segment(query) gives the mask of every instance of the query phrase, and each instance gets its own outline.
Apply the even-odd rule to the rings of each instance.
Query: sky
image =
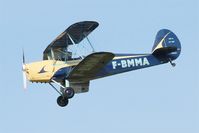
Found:
[[[1,48],[0,57],[0,119],[0,133],[55,133],[59,132],[74,133],[130,133],[134,132],[139,133],[199,133],[199,63],[198,59],[199,41],[199,4],[198,0],[191,0],[187,1],[177,0],[119,0],[115,1],[111,0],[61,0],[57,1],[53,0],[36,0],[32,1],[22,0],[0,0],[0,44]],[[42,54],[47,45],[69,26],[73,23],[86,20],[93,20],[99,22],[99,26],[89,37],[96,51],[107,51],[115,53],[150,53],[153,45],[156,33],[161,29],[169,29],[176,33],[180,40],[182,45],[182,51],[180,56],[175,62],[177,65],[173,68],[170,64],[166,64],[145,69],[138,70],[113,76],[91,81],[89,93],[75,95],[67,107],[63,108],[59,107],[56,102],[58,95],[48,84],[43,84],[29,83],[27,92],[23,90],[22,69],[22,49],[24,47],[27,63],[42,60]]]

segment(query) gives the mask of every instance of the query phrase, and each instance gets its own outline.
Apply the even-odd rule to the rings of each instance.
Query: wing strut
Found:
[[[75,44],[75,43],[69,34],[67,33],[68,36],[72,43]],[[81,59],[85,58],[84,57],[80,55]]]
[[[75,44],[75,43],[69,34],[67,33],[68,36],[72,43]]]
[[[95,51],[93,46],[92,45],[92,44],[87,36],[85,36],[92,49],[93,54]]]
[[[54,53],[52,47],[51,50],[51,54],[53,61],[55,58],[54,57]]]

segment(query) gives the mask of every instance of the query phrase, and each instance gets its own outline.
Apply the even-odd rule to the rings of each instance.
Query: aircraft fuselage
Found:
[[[91,80],[108,76],[130,71],[144,68],[149,67],[156,65],[162,64],[167,62],[165,62],[161,61],[151,54],[116,54],[116,55],[108,64],[103,67],[101,71],[99,71],[95,77],[91,77],[88,79],[77,79],[80,80]],[[33,82],[50,82],[50,81],[53,76],[57,77],[61,77],[67,79],[66,74],[67,73],[69,74],[72,69],[82,61],[80,60],[73,60],[65,62],[61,61],[49,60],[44,60],[46,61],[35,62],[28,64],[26,64],[27,73],[26,73],[29,80]],[[57,73],[56,74],[56,75],[53,74]]]

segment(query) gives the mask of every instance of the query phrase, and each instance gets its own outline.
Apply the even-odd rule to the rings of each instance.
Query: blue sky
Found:
[[[0,0],[0,44],[1,48],[0,57],[1,61],[0,66],[0,71],[1,75],[0,80],[0,132],[5,133],[53,133],[57,132],[78,133],[133,133],[131,132],[141,133],[199,133],[199,74],[198,70],[199,30],[199,4],[197,0],[181,1],[183,0],[152,0],[148,1],[144,0],[117,0],[119,1],[105,0],[96,1],[90,0],[59,0],[61,1],[45,0],[41,1],[37,0],[32,1],[22,0],[13,1],[9,0]],[[91,82],[89,93],[75,95],[66,108],[61,108],[57,106],[56,101],[58,94],[47,84],[29,84],[28,91],[22,91],[22,75],[21,70],[22,48],[24,46],[27,62],[42,60],[42,52],[52,40],[74,22],[82,21],[85,20],[93,20],[98,21],[100,25],[89,37],[97,51],[108,51],[118,53],[150,53],[157,31],[163,28],[167,28],[176,33],[182,44],[182,53],[176,61],[177,65],[174,69],[168,64],[131,72],[96,80]]]

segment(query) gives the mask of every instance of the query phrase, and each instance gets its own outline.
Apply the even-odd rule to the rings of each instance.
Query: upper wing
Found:
[[[89,55],[78,64],[71,72],[67,78],[70,80],[89,80],[95,77],[98,72],[111,60],[113,59],[115,55],[113,53],[105,52],[97,52],[99,53],[94,53]]]
[[[91,33],[94,29],[98,27],[99,24],[97,22],[93,21],[82,21],[84,22],[79,22],[74,24],[69,27],[54,40],[52,41],[44,51],[43,54],[43,60],[51,59],[52,57],[52,51],[55,52],[65,51],[65,49],[69,46],[67,45],[72,45],[73,43],[78,44],[80,42]],[[57,56],[56,54],[53,56]]]

